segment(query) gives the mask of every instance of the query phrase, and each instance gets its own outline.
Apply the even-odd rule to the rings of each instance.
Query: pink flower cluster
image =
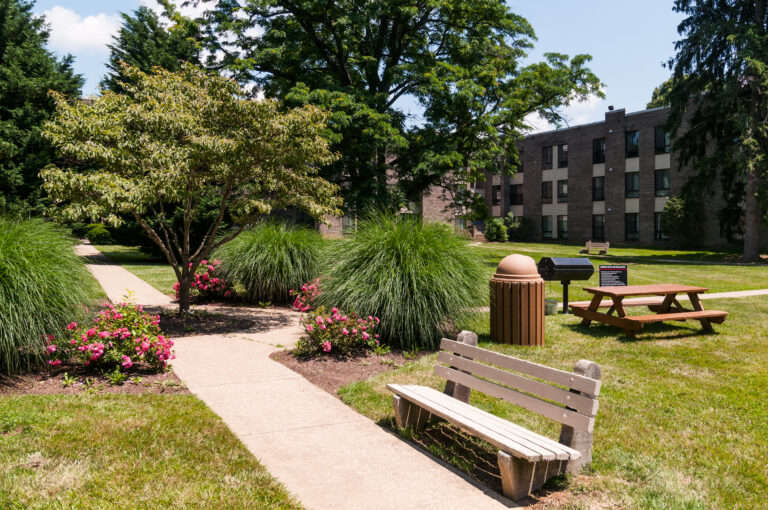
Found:
[[[190,290],[192,295],[204,299],[215,299],[228,298],[234,296],[234,291],[229,283],[215,273],[222,262],[217,259],[212,261],[202,260],[200,264],[197,268],[193,276],[193,280],[190,284]],[[176,282],[173,287],[176,294],[176,300],[179,296],[180,282]],[[190,269],[194,266],[191,262],[189,265]]]
[[[93,326],[79,325],[75,322],[68,324],[57,342],[55,335],[47,335],[46,355],[50,366],[60,366],[63,362],[74,363],[81,363],[87,366],[95,365],[118,366],[128,370],[137,362],[159,371],[167,367],[168,361],[174,358],[172,348],[173,342],[161,334],[159,326],[160,318],[146,313],[140,305],[136,306],[125,303],[115,306],[108,303],[93,321]]]
[[[374,348],[379,345],[379,334],[374,332],[380,323],[380,319],[374,316],[360,317],[354,314],[345,314],[335,307],[328,314],[324,308],[320,307],[312,313],[305,315],[302,320],[306,335],[299,340],[296,349],[296,354],[309,356],[321,353],[333,353],[343,356],[366,351]]]
[[[293,309],[302,312],[307,312],[313,309],[314,305],[314,302],[320,294],[320,290],[318,284],[318,280],[313,280],[315,281],[303,284],[299,291],[292,289],[289,290],[289,296],[296,296],[292,304]]]

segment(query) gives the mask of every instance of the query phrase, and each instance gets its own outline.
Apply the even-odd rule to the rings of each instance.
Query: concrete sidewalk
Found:
[[[116,303],[124,301],[127,295],[131,292],[133,301],[138,304],[160,307],[173,305],[172,298],[160,292],[146,282],[122,267],[113,263],[93,246],[89,244],[80,244],[75,247],[76,253],[87,260],[86,264],[88,269],[101,285],[111,302]]]
[[[291,347],[302,333],[296,313],[278,310],[255,310],[256,315],[288,315],[288,326],[259,333],[238,333],[179,338],[175,340],[176,359],[173,363],[174,370],[192,392],[216,412],[259,461],[309,510],[421,510],[425,509],[446,510],[503,509],[518,506],[499,494],[473,483],[458,472],[377,425],[287,367],[270,359],[269,355],[281,346]],[[77,252],[92,259],[89,268],[112,300],[120,301],[127,290],[133,290],[136,303],[162,307],[170,304],[170,299],[121,267],[111,263],[91,245],[80,245]]]

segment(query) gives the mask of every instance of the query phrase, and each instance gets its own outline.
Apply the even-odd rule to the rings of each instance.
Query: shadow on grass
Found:
[[[115,265],[133,264],[153,266],[168,266],[166,261],[138,253],[133,253],[114,252],[107,254],[80,255],[86,264],[117,264]]]
[[[162,309],[147,310],[160,314],[160,329],[170,337],[178,337],[235,333],[261,333],[277,328],[286,327],[293,324],[293,319],[288,315],[254,311],[252,309],[242,310],[232,307],[225,312],[218,313],[214,312],[197,311],[187,316],[179,316],[174,310]]]
[[[676,340],[685,338],[717,335],[716,331],[712,332],[708,332],[701,329],[698,324],[689,326],[682,326],[666,323],[657,323],[648,325],[636,333],[634,337],[628,335],[620,328],[609,325],[596,325],[584,326],[579,323],[577,324],[564,324],[563,327],[569,329],[574,332],[597,338],[610,338],[624,343],[628,343],[652,341],[663,341]],[[672,332],[677,334],[660,337],[659,334]]]

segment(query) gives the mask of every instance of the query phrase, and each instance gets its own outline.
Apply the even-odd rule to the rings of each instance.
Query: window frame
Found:
[[[638,130],[631,130],[629,131],[625,131],[625,158],[629,159],[632,158],[639,157],[639,148],[640,136]],[[636,139],[630,145],[630,136]]]
[[[592,164],[598,164],[605,163],[605,137],[597,138],[592,140]]]
[[[541,200],[542,204],[553,204],[553,181],[542,181],[541,190]],[[545,193],[545,189],[548,189],[548,193]]]
[[[640,184],[639,180],[640,172],[625,172],[625,198],[639,198],[640,192]],[[630,189],[630,180],[636,181],[636,189]]]
[[[523,188],[523,184],[509,184],[509,198],[510,196],[509,205],[523,205],[524,201]],[[516,190],[519,190],[519,192],[515,193]]]
[[[553,145],[542,146],[542,169],[544,170],[553,168]]]
[[[557,189],[557,203],[568,203],[568,179],[561,179],[563,180],[558,180],[556,185]],[[565,192],[563,195],[561,187],[563,184],[565,188]]]
[[[639,213],[625,213],[624,224],[625,222],[625,241],[638,241],[640,236]],[[634,230],[629,229],[630,223],[630,218],[634,218]]]
[[[557,224],[556,226],[557,230],[557,239],[568,240],[568,215],[558,215],[556,220]],[[564,222],[565,229],[560,229]]]
[[[558,144],[557,147],[558,158],[557,159],[557,168],[568,168],[568,146],[567,142],[562,144]]]
[[[671,187],[669,169],[656,169],[654,172],[654,192],[656,197],[666,197],[670,195]],[[659,188],[659,175],[666,175],[666,188]]]
[[[663,212],[654,212],[654,239],[658,241],[664,241],[669,239],[669,237],[663,230],[663,224],[662,226],[663,218]]]
[[[656,155],[665,154],[669,154],[671,151],[671,134],[663,128],[665,126],[656,126],[654,129],[654,151]]]
[[[552,215],[542,215],[541,225],[542,235],[542,239],[549,240],[553,239],[553,226]],[[549,227],[548,232],[545,228],[545,222],[548,218]]]
[[[605,242],[605,214],[592,214],[592,236],[591,240],[598,242]],[[602,219],[601,224],[599,227],[600,231],[601,231],[599,236],[596,232],[596,225],[597,227],[596,221],[597,217]]]
[[[491,185],[491,205],[496,206],[501,205],[501,185]]]
[[[605,176],[592,176],[592,202],[601,201],[605,201]],[[600,194],[600,198],[596,197],[596,189],[595,183],[598,179],[602,182],[602,186],[600,188],[601,193]]]

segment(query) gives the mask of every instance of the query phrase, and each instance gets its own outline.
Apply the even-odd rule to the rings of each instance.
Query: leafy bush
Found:
[[[232,297],[235,294],[229,282],[223,278],[217,273],[218,269],[221,264],[220,260],[207,261],[203,259],[197,268],[191,286],[191,295],[205,300],[212,300]],[[179,293],[180,285],[177,281],[173,286],[177,300],[179,297]]]
[[[48,344],[46,348],[51,366],[57,366],[63,363],[70,363],[113,368],[117,371],[131,368],[136,364],[142,364],[157,372],[166,368],[169,360],[174,358],[172,350],[173,342],[161,334],[159,326],[159,316],[153,316],[143,311],[142,306],[123,303],[117,306],[108,303],[90,325],[80,325],[76,322],[71,322],[58,335],[52,334],[47,336]]]
[[[523,217],[516,218],[507,224],[508,239],[511,241],[522,242],[531,242],[535,240],[536,234],[536,225],[534,221],[529,218]]]
[[[0,322],[0,372],[13,373],[28,369],[43,359],[45,333],[62,328],[73,317],[83,317],[84,307],[97,292],[94,281],[88,273],[81,259],[73,252],[73,239],[64,229],[41,219],[15,220],[0,218]]]
[[[301,286],[300,290],[289,289],[289,296],[295,296],[292,306],[294,310],[302,312],[308,312],[314,308],[314,304],[320,292],[318,284],[319,279],[314,281],[306,283]]]
[[[344,356],[376,349],[379,344],[379,334],[374,332],[380,324],[380,318],[372,316],[361,318],[354,314],[344,315],[337,307],[332,308],[330,313],[326,313],[324,308],[320,307],[316,312],[305,315],[302,320],[306,335],[298,341],[294,353],[300,356],[310,356],[323,353]]]
[[[485,230],[484,234],[488,242],[505,242],[508,240],[507,231],[504,221],[500,218],[492,218],[486,222]]]
[[[92,244],[112,244],[112,237],[109,231],[104,224],[91,224],[87,226],[86,237]]]
[[[693,249],[700,247],[701,240],[705,238],[706,211],[701,199],[690,195],[686,196],[672,197],[666,201],[662,217],[662,231],[667,234],[674,244],[682,248]]]
[[[281,223],[263,223],[241,234],[234,240],[220,248],[214,255],[223,261],[222,268],[222,276],[231,282],[244,286],[245,296],[249,302],[268,301],[277,304],[287,304],[291,302],[290,289],[297,289],[304,283],[318,276],[319,257],[323,241],[318,232],[302,227],[291,226]]]
[[[380,216],[362,222],[356,236],[337,245],[330,254],[328,274],[324,277],[318,303],[327,306],[334,305],[362,316],[378,316],[382,322],[379,332],[384,344],[409,350],[437,348],[441,334],[446,333],[451,323],[472,306],[477,306],[486,292],[487,279],[480,260],[466,248],[465,241],[453,233],[447,225],[429,224],[386,216]]]

